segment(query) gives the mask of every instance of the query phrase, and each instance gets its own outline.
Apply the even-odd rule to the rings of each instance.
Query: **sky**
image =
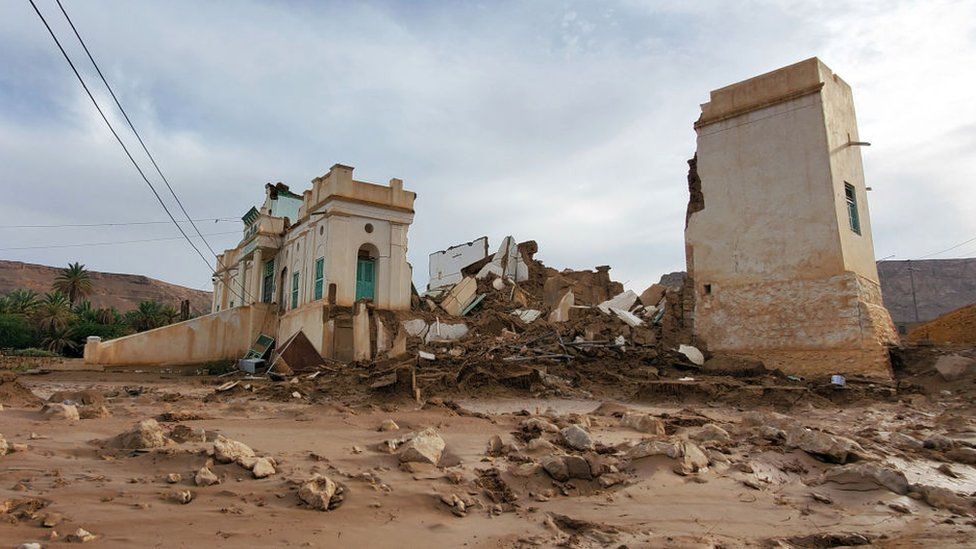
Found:
[[[418,195],[408,254],[418,289],[427,283],[427,256],[431,252],[487,235],[493,249],[505,235],[539,242],[539,259],[558,269],[612,265],[612,277],[638,292],[667,272],[684,269],[683,226],[687,196],[687,162],[696,149],[693,125],[709,91],[816,55],[853,87],[861,138],[873,145],[862,148],[876,253],[879,258],[968,257],[976,252],[976,2],[939,0],[912,2],[723,1],[329,2],[232,2],[61,0],[166,176],[194,219],[236,219],[263,200],[263,184],[282,181],[299,193],[336,163],[354,166],[356,179],[384,183],[395,176]],[[10,225],[51,225],[164,221],[168,219],[99,117],[27,0],[3,0],[0,11],[0,258],[56,265],[78,260],[94,270],[134,273],[208,290],[211,273],[171,224],[16,229]],[[126,127],[53,0],[35,0],[118,129]],[[237,245],[240,221],[206,221],[198,225],[217,252]],[[152,169],[131,134],[121,133],[140,163]]]

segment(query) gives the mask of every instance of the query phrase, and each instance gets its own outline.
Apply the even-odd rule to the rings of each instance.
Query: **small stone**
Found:
[[[657,435],[662,435],[666,434],[665,425],[662,420],[649,414],[633,412],[626,412],[621,418],[620,422],[621,426],[633,429],[640,432]]]
[[[545,432],[554,433],[559,432],[559,428],[554,424],[544,419],[535,417],[524,420],[520,425],[522,430],[530,432]]]
[[[122,433],[111,439],[110,443],[116,447],[126,449],[137,449],[158,448],[163,447],[172,442],[165,435],[162,429],[155,419],[148,419],[140,422],[128,431]]]
[[[581,426],[573,424],[559,431],[563,439],[568,446],[579,451],[594,449],[594,443],[589,434]]]
[[[243,458],[256,456],[254,451],[246,445],[238,441],[227,438],[222,435],[218,435],[214,442],[214,456],[217,461],[221,463],[226,463],[237,462]]]
[[[378,430],[382,432],[396,431],[400,429],[398,425],[394,420],[390,419],[385,419],[381,424]]]
[[[50,512],[45,515],[42,521],[42,525],[48,528],[52,528],[63,522],[64,518],[61,513],[54,512]]]
[[[195,474],[194,481],[197,486],[209,486],[220,483],[220,479],[206,466],[204,466]]]
[[[912,512],[906,505],[899,503],[894,502],[888,504],[888,507],[897,512],[901,514],[912,514]]]
[[[185,505],[189,503],[194,497],[193,493],[189,490],[174,490],[168,494],[167,499],[174,502]]]
[[[814,500],[828,505],[833,503],[833,500],[829,496],[816,492],[812,492],[810,495]]]
[[[690,436],[691,439],[702,443],[711,442],[722,444],[727,444],[731,442],[731,438],[728,432],[724,429],[713,423],[709,423],[704,425]]]
[[[18,549],[42,549],[42,545],[40,543],[34,542],[24,542],[26,543],[21,543],[18,547]]]
[[[65,421],[80,421],[79,411],[75,405],[59,403],[46,403],[42,409],[42,413],[46,416],[47,419],[52,421],[56,420]]]
[[[79,412],[80,419],[100,419],[110,417],[111,414],[107,407],[103,405],[90,405],[82,408]]]
[[[253,476],[258,479],[265,478],[276,473],[275,467],[268,458],[258,458],[252,469]]]
[[[0,456],[6,455],[9,451],[10,449],[8,444],[5,438],[0,433]]]
[[[92,541],[96,539],[96,536],[90,532],[82,528],[78,528],[74,533],[67,536],[67,540],[71,542],[84,543]]]
[[[187,425],[181,424],[174,426],[170,433],[170,438],[179,443],[196,442],[201,443],[206,442],[206,431],[202,428],[193,428]]]
[[[19,453],[28,452],[29,448],[28,444],[24,443],[13,443],[11,446],[11,451]]]
[[[909,490],[909,484],[904,474],[894,469],[879,465],[865,462],[852,464],[825,472],[822,481],[838,484],[841,490],[863,491],[880,488],[885,488],[899,495],[906,495]]]
[[[174,484],[178,483],[182,481],[182,475],[178,473],[171,473],[167,475],[166,480],[167,483]]]
[[[322,511],[328,511],[338,489],[338,485],[326,476],[316,475],[301,485],[298,494],[299,499],[312,509]]]

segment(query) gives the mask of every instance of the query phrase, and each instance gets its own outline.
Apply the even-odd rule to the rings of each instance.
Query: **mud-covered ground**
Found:
[[[396,394],[344,399],[324,391],[315,399],[304,382],[242,381],[230,391],[214,391],[226,378],[115,372],[56,372],[10,378],[0,385],[0,429],[9,453],[0,457],[0,545],[85,543],[97,547],[302,546],[387,547],[512,547],[535,546],[610,547],[824,547],[871,544],[881,547],[971,546],[975,543],[976,431],[972,415],[971,378],[946,386],[921,373],[922,381],[866,390],[851,399],[754,394],[752,398],[708,400],[709,392],[655,388],[587,399],[541,398],[516,391],[488,398],[453,394],[448,401],[427,394],[424,404]],[[303,485],[317,473],[335,482],[322,510],[298,497]],[[254,449],[227,464],[226,438]],[[53,396],[79,411],[79,420],[64,406],[41,407]],[[155,419],[132,436],[118,437],[146,419]]]

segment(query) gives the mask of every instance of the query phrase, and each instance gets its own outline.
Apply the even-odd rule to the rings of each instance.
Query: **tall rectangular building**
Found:
[[[711,352],[762,359],[767,366],[802,375],[841,373],[891,376],[887,347],[898,339],[882,300],[874,254],[863,169],[851,88],[816,57],[711,92],[695,125],[698,149],[689,179],[691,197],[686,228],[686,258],[694,289],[694,334]]]

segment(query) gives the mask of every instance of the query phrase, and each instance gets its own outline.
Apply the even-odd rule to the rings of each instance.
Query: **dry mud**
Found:
[[[882,399],[862,398],[839,404],[822,399],[772,411],[763,401],[723,403],[666,399],[567,399],[509,395],[493,398],[430,399],[422,405],[398,395],[343,402],[341,398],[278,397],[288,385],[252,380],[218,398],[214,390],[224,379],[117,372],[60,372],[20,377],[18,382],[41,398],[78,402],[77,421],[22,397],[0,410],[0,431],[10,450],[0,457],[0,545],[12,547],[31,541],[50,548],[77,542],[99,547],[159,546],[164,547],[462,547],[825,547],[866,544],[880,547],[971,546],[976,538],[973,501],[976,482],[972,445],[976,438],[969,393],[943,389]],[[212,453],[221,434],[273,459],[275,473],[260,479],[239,463],[223,463]],[[408,437],[429,427],[446,443],[436,464],[401,463]],[[300,486],[316,474],[328,477],[341,489],[328,511],[316,510],[299,498]],[[153,417],[167,438],[161,446],[132,450],[116,436]],[[194,476],[207,465],[220,483],[198,486]],[[555,460],[568,460],[573,478],[563,478]],[[385,420],[393,420],[400,430],[379,431]],[[419,453],[430,449],[417,441]]]

